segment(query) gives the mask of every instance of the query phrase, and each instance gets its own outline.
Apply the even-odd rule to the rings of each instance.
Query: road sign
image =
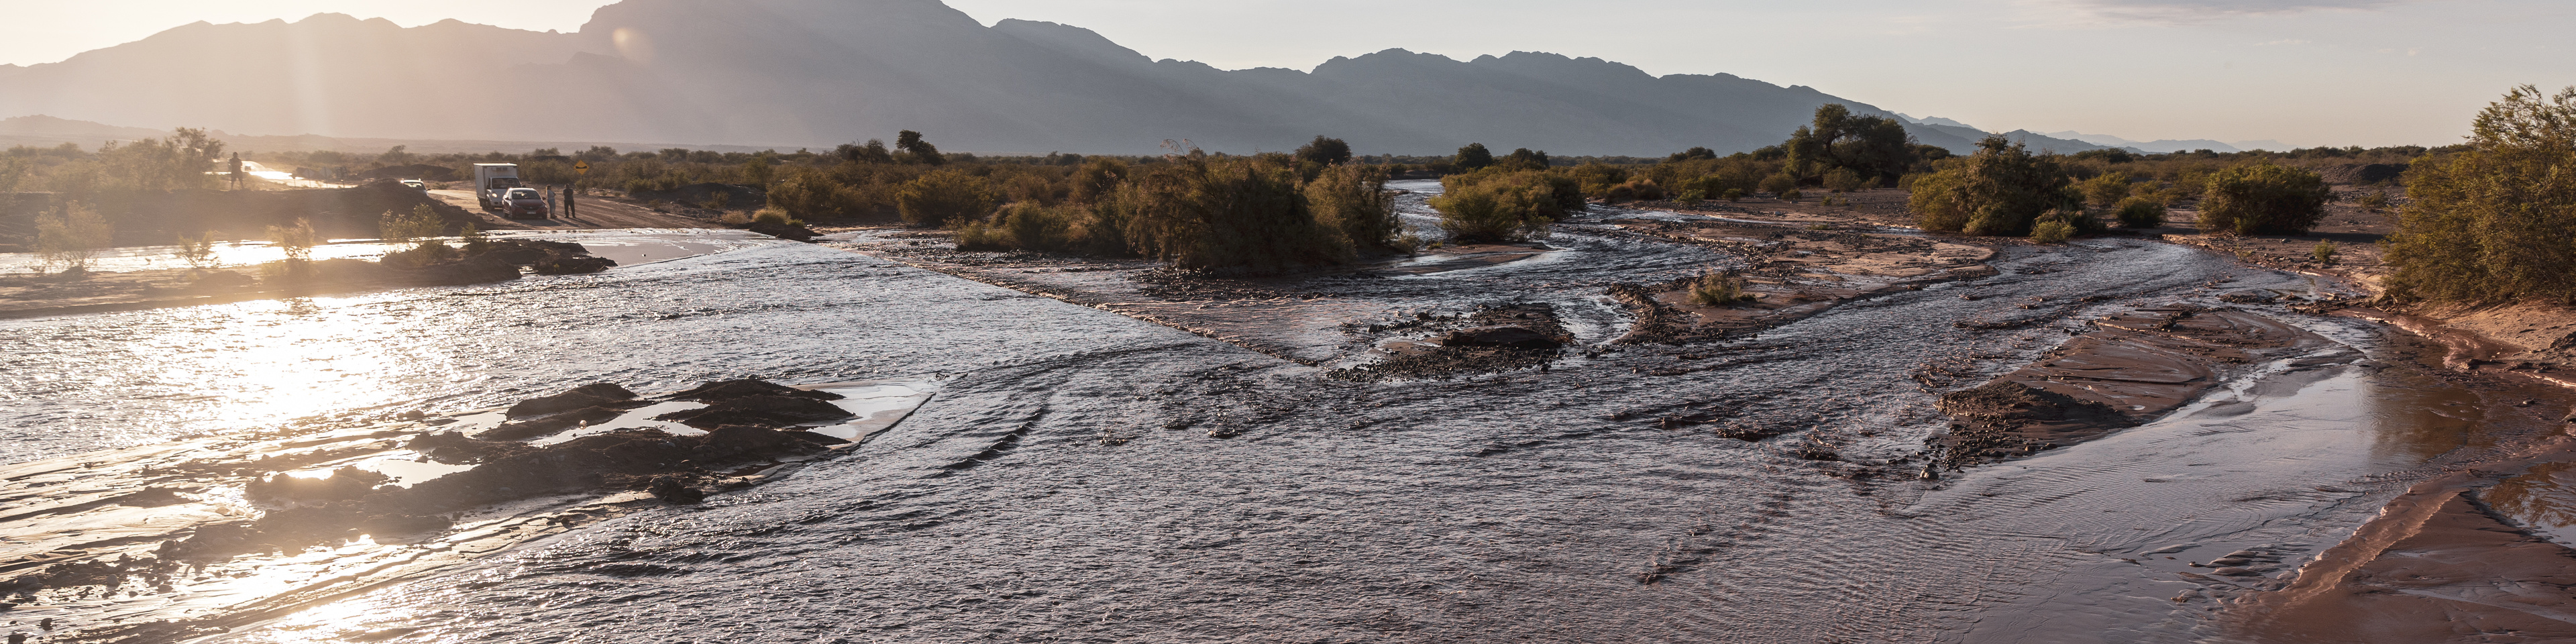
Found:
[[[590,164],[585,160],[576,161],[573,167],[578,174],[586,175],[590,168]]]

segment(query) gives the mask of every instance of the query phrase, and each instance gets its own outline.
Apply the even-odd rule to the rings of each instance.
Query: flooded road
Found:
[[[2028,363],[2101,315],[2261,288],[2305,293],[2310,283],[2174,245],[2106,238],[2053,248],[2008,245],[1992,263],[2002,274],[1863,299],[1753,337],[1685,348],[1617,346],[1543,370],[1438,380],[1343,382],[1287,357],[1341,355],[1341,335],[1263,331],[1234,344],[1092,308],[825,247],[771,243],[587,276],[532,278],[508,285],[0,322],[13,380],[0,387],[8,459],[21,460],[269,425],[314,415],[468,411],[599,379],[660,392],[727,376],[809,384],[909,377],[941,380],[938,397],[852,454],[748,492],[606,520],[491,557],[202,641],[240,642],[1097,641],[1746,641],[2187,642],[2214,638],[2209,596],[2265,584],[2350,532],[2408,482],[2554,428],[2500,401],[2545,393],[2471,388],[2409,365],[2413,349],[2362,322],[2256,308],[2339,342],[2274,364],[2169,418],[2093,441],[1928,482],[1880,474],[1866,465],[1913,455],[1948,422],[1916,375],[1939,362],[1965,386]],[[1416,275],[1346,277],[1338,288],[1431,307],[1518,298],[1596,312],[1569,327],[1589,346],[1617,336],[1618,309],[1600,303],[1603,283],[1666,279],[1728,260],[1716,251],[1620,236],[1575,221],[1536,259]],[[1788,432],[1760,443],[1723,438],[1703,427],[1664,429],[1651,419],[1685,411]],[[2194,565],[2252,549],[2264,562],[2252,576],[2212,577]],[[1842,461],[1801,459],[1803,442],[1832,444]]]

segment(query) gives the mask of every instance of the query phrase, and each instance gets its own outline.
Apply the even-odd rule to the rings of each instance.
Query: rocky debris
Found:
[[[2225,302],[2241,304],[2270,304],[2279,299],[2277,294],[2267,290],[2249,289],[2230,292],[2220,295],[2218,299]]]
[[[712,402],[748,396],[781,396],[806,398],[816,400],[837,400],[844,397],[828,392],[800,389],[783,386],[757,379],[739,379],[709,383],[668,396],[669,400]]]
[[[621,386],[611,383],[593,383],[572,389],[560,394],[524,400],[508,408],[506,415],[513,418],[548,414],[593,407],[612,407],[631,404],[638,398],[637,394]]]
[[[679,411],[657,416],[656,420],[675,421],[692,427],[714,429],[737,425],[776,426],[847,418],[854,415],[832,403],[808,397],[772,395],[749,395],[717,400],[703,408]]]
[[[588,424],[598,423],[614,419],[625,414],[625,409],[603,406],[595,406],[566,412],[561,412],[529,420],[506,422],[492,429],[480,433],[475,437],[484,440],[522,440],[550,435]]]
[[[2136,421],[2107,405],[2041,389],[2013,380],[1999,380],[1976,387],[1944,394],[1936,406],[1956,419],[1946,436],[1939,439],[1946,448],[1936,465],[1955,470],[1982,459],[2021,456],[2058,446],[2049,437],[2136,425]]]
[[[1467,317],[1464,322],[1473,326],[1447,331],[1428,343],[1390,350],[1391,356],[1374,363],[1328,371],[1327,377],[1352,381],[1379,381],[1400,378],[1443,378],[1460,373],[1491,373],[1536,367],[1544,370],[1561,355],[1563,345],[1574,338],[1559,325],[1552,305],[1541,303],[1514,303],[1483,307]],[[1411,319],[1372,325],[1345,324],[1345,329],[1355,335],[1440,326],[1458,322],[1458,317],[1418,312]]]
[[[1474,327],[1452,331],[1442,337],[1439,342],[1444,347],[1497,347],[1517,349],[1556,349],[1562,344],[1558,337],[1529,327],[1513,325],[1495,325]]]
[[[744,228],[748,231],[782,239],[800,242],[811,242],[822,233],[805,226],[762,221],[752,223]]]

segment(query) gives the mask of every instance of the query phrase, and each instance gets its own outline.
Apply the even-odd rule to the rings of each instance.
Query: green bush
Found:
[[[943,170],[926,173],[895,190],[894,200],[903,220],[917,226],[943,226],[976,218],[992,211],[996,198],[988,180],[960,171]]]
[[[2095,208],[2111,208],[2131,196],[2134,182],[2132,176],[2125,172],[2107,172],[2077,183],[2075,188],[2083,194],[2086,204]]]
[[[988,222],[974,222],[960,229],[956,240],[960,250],[1023,250],[1112,255],[1129,255],[1121,231],[1100,215],[1100,206],[1067,204],[1049,205],[1023,201],[1006,206]]]
[[[1740,202],[1745,196],[1745,191],[1734,188],[1727,188],[1722,194],[1722,198],[1732,202]]]
[[[770,207],[782,210],[795,219],[814,220],[862,214],[869,210],[852,192],[823,172],[812,170],[799,170],[790,173],[767,191],[767,203]]]
[[[2386,240],[2387,259],[2395,271],[2387,282],[2392,296],[2477,303],[2537,300],[2576,305],[2576,184],[2576,106],[2576,86],[2548,95],[2527,84],[2487,107],[2475,119],[2469,149],[2441,160],[2428,155],[2414,160],[2406,177],[2408,202],[2401,209],[2397,231]]]
[[[1304,192],[1317,222],[1326,228],[1337,231],[1353,249],[1391,250],[1396,248],[1396,239],[1403,229],[1394,205],[1394,196],[1384,188],[1385,175],[1360,166],[1342,165],[1325,169],[1305,185]]]
[[[1495,159],[1490,150],[1481,143],[1472,143],[1458,149],[1451,162],[1454,168],[1463,172],[1469,172],[1479,170],[1494,165]]]
[[[446,224],[429,204],[418,204],[408,213],[403,215],[389,210],[380,217],[380,236],[384,242],[405,243],[417,239],[444,236]]]
[[[1963,159],[1943,162],[1944,169],[1914,179],[1910,205],[1926,230],[1959,231],[1974,235],[2024,236],[2043,213],[2076,205],[2077,199],[2068,188],[2071,182],[2057,162],[2049,158],[2030,154],[2023,145],[2012,143],[2000,136],[1990,136],[1979,143],[1980,151]]]
[[[1538,188],[1544,191],[1549,197],[1537,207],[1542,216],[1551,221],[1562,220],[1570,213],[1581,211],[1586,205],[1585,191],[1579,178],[1563,171],[1507,171],[1497,167],[1473,173],[1455,174],[1442,178],[1444,191],[1457,191],[1468,187],[1489,184],[1500,184],[1516,189]]]
[[[1751,299],[1750,295],[1743,292],[1745,281],[1729,273],[1721,272],[1710,272],[1691,283],[1689,293],[1691,301],[1702,306],[1728,306],[1744,300]]]
[[[2338,253],[2337,245],[2330,241],[2322,240],[2312,249],[2311,256],[2319,265],[2330,266],[2335,265]]]
[[[2033,225],[2030,239],[2036,243],[2049,244],[2063,243],[2075,234],[2075,227],[2066,221],[2058,220],[2040,221]]]
[[[1797,180],[1794,176],[1784,173],[1767,176],[1760,181],[1759,188],[1761,192],[1769,192],[1779,196],[1796,191],[1798,184]]]
[[[2200,205],[2199,226],[2202,232],[2244,234],[2305,234],[2322,218],[2325,204],[2331,197],[2330,188],[2317,173],[2299,168],[2262,163],[2225,168],[2211,175],[2205,184]]]
[[[1275,273],[1298,267],[1341,263],[1353,252],[1341,234],[1318,223],[1294,169],[1266,158],[1213,158],[1194,150],[1165,162],[1139,167],[1122,186],[1111,206],[1118,211],[1112,218],[1123,222],[1128,246],[1142,254],[1169,261],[1183,269]]]
[[[1837,168],[1826,174],[1823,180],[1823,184],[1830,192],[1855,192],[1869,187],[1870,183],[1861,177],[1858,173],[1846,168]]]
[[[39,218],[37,222],[36,247],[41,266],[59,268],[74,274],[86,272],[88,263],[101,251],[112,246],[114,229],[105,217],[81,202],[68,202],[57,213]]]
[[[2130,197],[2120,200],[2114,214],[2124,227],[2135,229],[2154,228],[2162,226],[2165,220],[2167,210],[2164,204],[2150,199],[2138,197]]]
[[[1515,241],[1545,235],[1547,224],[1553,219],[1547,213],[1554,207],[1553,198],[1547,187],[1511,181],[1492,181],[1445,190],[1442,195],[1429,200],[1429,204],[1440,213],[1440,227],[1458,242]]]

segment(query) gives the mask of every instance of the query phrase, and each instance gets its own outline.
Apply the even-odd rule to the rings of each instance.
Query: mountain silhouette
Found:
[[[1473,142],[1566,154],[1658,155],[1697,145],[1732,153],[1778,143],[1823,104],[1842,103],[1863,114],[1894,114],[1802,86],[1783,86],[1724,74],[1655,76],[1616,62],[1526,51],[1465,61],[1396,49],[1326,61],[1310,72],[1275,68],[1222,70],[1198,62],[1153,59],[1081,27],[1006,19],[989,27],[936,0],[628,0],[600,8],[577,33],[535,32],[447,21],[412,28],[334,13],[252,24],[191,24],[56,63],[0,67],[0,116],[42,115],[130,126],[201,126],[238,133],[524,141],[665,141],[813,148],[918,129],[950,151],[1150,154],[1169,138],[1223,151],[1287,150],[1320,133],[1347,139],[1365,153],[1436,154]],[[1907,122],[1921,142],[1965,152],[1984,133],[1970,128]],[[2073,152],[2102,146],[2029,134],[2031,146]]]

